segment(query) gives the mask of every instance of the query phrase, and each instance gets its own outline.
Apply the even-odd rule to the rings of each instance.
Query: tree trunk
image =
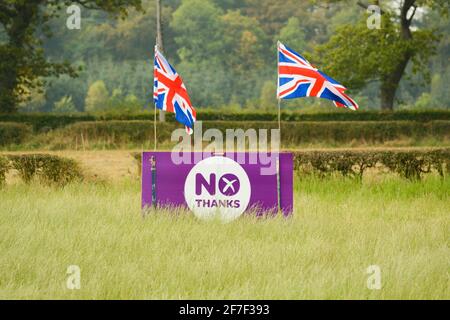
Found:
[[[382,80],[380,88],[381,109],[387,111],[391,111],[393,110],[396,92],[399,86],[402,77],[405,71],[407,65],[411,57],[410,52],[405,52],[403,59],[399,62],[396,68],[393,73],[392,73]]]
[[[162,29],[161,18],[161,0],[156,0],[156,22],[157,26],[156,43],[158,47],[158,50],[162,53],[164,52],[163,47]],[[159,112],[159,118],[160,122],[165,122],[165,111],[164,111],[160,109]]]
[[[413,55],[410,50],[406,50],[403,55],[403,57],[399,60],[397,65],[393,72],[385,76],[382,80],[380,89],[381,109],[392,111],[394,106],[395,96],[402,77],[409,62]],[[415,4],[416,0],[404,0],[404,1],[400,10],[400,37],[402,40],[409,41],[412,39],[412,34],[410,28],[411,22],[414,16],[416,9]],[[413,11],[408,18],[408,13],[412,7]]]

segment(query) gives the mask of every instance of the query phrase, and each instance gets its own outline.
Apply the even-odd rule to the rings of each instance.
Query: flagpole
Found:
[[[280,140],[280,149],[281,147],[281,98],[280,98],[278,93],[279,87],[279,74],[278,76],[279,68],[279,51],[280,41],[277,41],[277,82],[277,90],[278,108],[278,125]]]
[[[157,110],[155,102],[154,104],[154,151],[156,151],[157,147],[157,133],[156,124]]]
[[[278,76],[279,68],[279,49],[280,41],[277,41],[277,89],[278,111],[278,126],[280,143],[279,144],[281,150],[281,98],[280,98],[278,93],[279,87],[279,74]],[[281,194],[280,173],[280,156],[278,152],[278,156],[276,162],[277,187],[277,193],[278,213],[282,212],[281,201]]]
[[[154,151],[156,151],[157,147],[157,133],[156,122],[157,112],[157,108],[155,100],[154,101]],[[157,42],[156,42],[154,54],[156,57],[156,53],[158,49],[158,45]],[[155,82],[155,79],[153,79],[153,82]],[[154,78],[155,76],[155,71],[154,73]],[[156,88],[153,85],[154,89]],[[155,94],[154,92],[153,95]],[[154,58],[155,60],[155,57]],[[157,88],[156,89],[157,91]]]
[[[278,127],[280,134],[280,145],[281,143],[281,100],[282,99],[278,98]]]

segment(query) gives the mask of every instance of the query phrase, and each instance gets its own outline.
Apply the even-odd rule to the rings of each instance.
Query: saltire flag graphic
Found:
[[[279,42],[278,43],[278,84],[277,97],[280,99],[289,99],[303,97],[317,97],[332,100],[337,107],[345,107],[354,110],[358,109],[357,103],[343,92],[347,89],[339,83],[310,64],[306,59],[296,52]]]
[[[155,106],[159,109],[169,112],[175,113],[175,117],[177,121],[185,125],[186,130],[189,134],[193,134],[193,127],[196,120],[196,111],[193,107],[182,79],[176,71],[159,51],[156,45],[155,47],[154,68],[154,86],[153,93]]]

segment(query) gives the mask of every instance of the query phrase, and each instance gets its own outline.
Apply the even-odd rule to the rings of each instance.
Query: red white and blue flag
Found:
[[[154,87],[153,91],[155,106],[159,109],[169,112],[175,113],[175,117],[177,121],[185,125],[186,130],[189,134],[193,134],[193,127],[196,120],[196,111],[193,107],[182,79],[176,71],[159,51],[155,45],[154,70]]]
[[[296,52],[279,42],[278,43],[278,84],[277,97],[280,99],[289,99],[303,97],[317,97],[332,100],[337,107],[345,107],[354,110],[358,109],[357,103],[346,94],[344,92],[346,88],[333,79],[322,72],[310,64],[306,59]]]

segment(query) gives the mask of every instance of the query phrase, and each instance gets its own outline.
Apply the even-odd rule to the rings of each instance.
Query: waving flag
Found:
[[[155,47],[154,70],[154,88],[153,92],[154,96],[154,101],[157,108],[165,111],[175,113],[175,117],[177,121],[185,125],[186,131],[192,135],[194,123],[196,120],[196,111],[192,105],[185,86],[181,78],[178,74],[156,47]]]
[[[346,88],[333,79],[314,67],[304,58],[301,55],[279,42],[278,45],[278,86],[277,95],[279,99],[289,99],[303,97],[317,97],[332,100],[337,107],[345,107],[354,110],[358,109],[357,103],[346,94],[344,92]]]

